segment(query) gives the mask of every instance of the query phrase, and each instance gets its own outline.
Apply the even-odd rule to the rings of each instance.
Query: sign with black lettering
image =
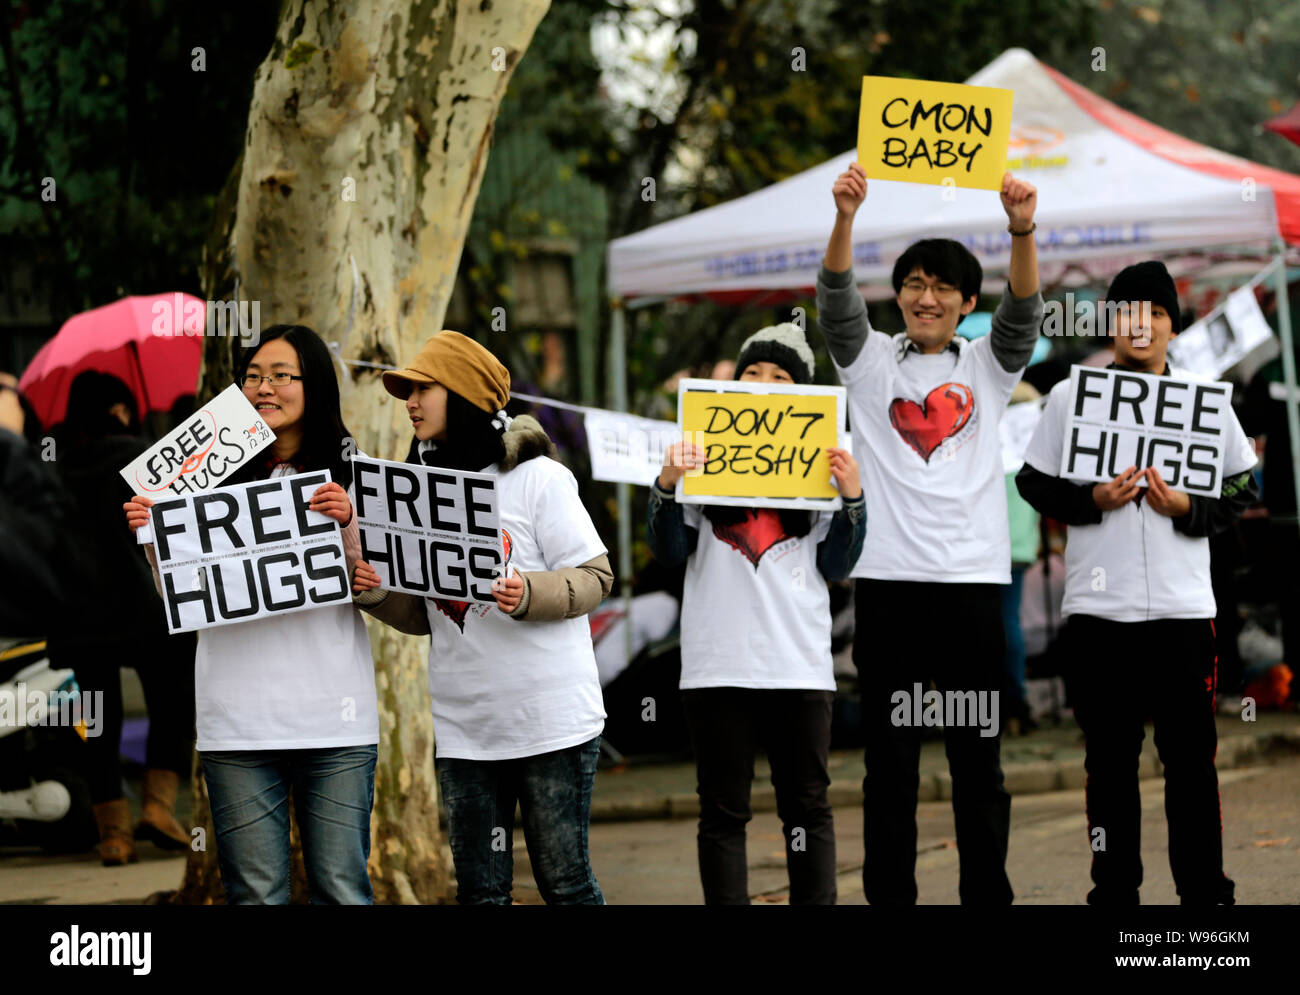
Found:
[[[863,80],[859,119],[858,159],[868,178],[994,190],[1000,190],[1005,170],[1014,92],[1007,89],[887,77],[865,76]]]
[[[704,449],[706,463],[701,469],[688,471],[677,487],[677,500],[688,503],[839,510],[842,502],[830,474],[828,447],[848,448],[844,388],[740,381],[718,381],[686,378],[679,382],[679,423],[683,437]]]
[[[204,493],[160,500],[153,505],[151,520],[169,630],[174,633],[237,623],[351,601],[351,591],[339,523],[308,507],[312,494],[331,479],[328,471],[315,471],[228,487]]]
[[[134,493],[158,500],[164,497],[205,492],[213,489],[258,451],[273,442],[276,438],[238,386],[232,384],[119,472]]]
[[[353,457],[354,503],[360,529],[363,559],[380,575],[382,589],[430,597],[484,604],[496,604],[491,591],[492,580],[504,574],[509,561],[503,551],[495,475],[366,458]]]
[[[1221,490],[1225,441],[1232,387],[1230,383],[1194,381],[1167,376],[1075,366],[1071,370],[1068,414],[1063,442],[1060,477],[1082,481],[1107,482],[1132,465],[1141,470],[1153,465],[1172,489],[1217,499]]]

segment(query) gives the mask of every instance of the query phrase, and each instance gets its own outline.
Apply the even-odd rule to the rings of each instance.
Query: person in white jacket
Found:
[[[1086,797],[1093,886],[1086,899],[1093,905],[1138,905],[1143,874],[1140,852],[1139,760],[1146,719],[1151,718],[1163,771],[1171,869],[1182,904],[1234,904],[1234,883],[1224,875],[1220,807],[1215,757],[1217,742],[1214,700],[1216,688],[1215,600],[1211,586],[1209,536],[1230,527],[1259,494],[1251,472],[1257,458],[1230,407],[1225,410],[1222,491],[1214,498],[1175,491],[1157,466],[1128,466],[1107,483],[1081,483],[1058,477],[1071,396],[1068,379],[1054,386],[1016,481],[1021,494],[1038,511],[1069,526],[1063,616],[1069,617],[1064,638],[1069,654],[1067,677],[1074,714],[1086,737]],[[1165,359],[1168,342],[1181,328],[1176,288],[1162,262],[1146,261],[1121,270],[1107,291],[1106,322],[1114,310],[1115,369],[1180,378]]]
[[[513,879],[513,825],[517,802],[534,877],[547,904],[605,904],[588,855],[589,810],[605,714],[587,615],[609,594],[614,579],[603,544],[580,498],[576,481],[535,418],[506,416],[510,373],[485,347],[458,332],[444,330],[430,338],[404,369],[383,374],[386,390],[404,402],[419,444],[415,457],[423,465],[494,474],[505,559],[503,574],[491,583],[496,605],[389,592],[370,612],[407,633],[430,633],[429,680],[436,741],[436,762],[461,904],[510,904]],[[353,590],[374,592],[380,576],[364,558],[357,566]]]

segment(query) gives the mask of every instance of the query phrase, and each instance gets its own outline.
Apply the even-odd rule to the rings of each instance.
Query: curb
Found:
[[[663,795],[645,795],[606,800],[592,799],[590,822],[605,822],[697,818],[699,813],[698,797],[694,792]],[[1003,766],[1005,787],[1013,797],[1057,791],[1082,789],[1086,779],[1083,759],[1081,755],[1058,760],[1024,761]],[[1219,738],[1215,766],[1221,771],[1251,766],[1273,750],[1300,751],[1300,728]],[[921,774],[917,801],[946,801],[952,798],[951,776],[947,770]],[[860,806],[862,802],[861,782],[838,781],[828,787],[828,798],[833,808]],[[771,784],[756,784],[752,788],[751,809],[755,812],[776,811],[775,792]],[[1148,738],[1141,756],[1139,779],[1148,780],[1162,775],[1162,766]]]

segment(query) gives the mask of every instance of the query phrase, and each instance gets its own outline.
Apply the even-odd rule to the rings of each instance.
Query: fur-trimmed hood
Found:
[[[509,427],[502,437],[505,448],[505,455],[500,464],[500,472],[507,472],[532,459],[543,455],[558,460],[558,451],[537,419],[530,415],[521,415],[513,418]]]

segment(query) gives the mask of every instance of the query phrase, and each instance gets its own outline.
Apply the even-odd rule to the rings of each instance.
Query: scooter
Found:
[[[77,772],[79,748],[84,748],[85,726],[74,724],[80,708],[74,707],[80,693],[73,670],[52,668],[43,641],[9,640],[0,643],[0,718],[0,844],[36,845],[53,852],[75,852],[91,847],[98,837],[88,783]]]

